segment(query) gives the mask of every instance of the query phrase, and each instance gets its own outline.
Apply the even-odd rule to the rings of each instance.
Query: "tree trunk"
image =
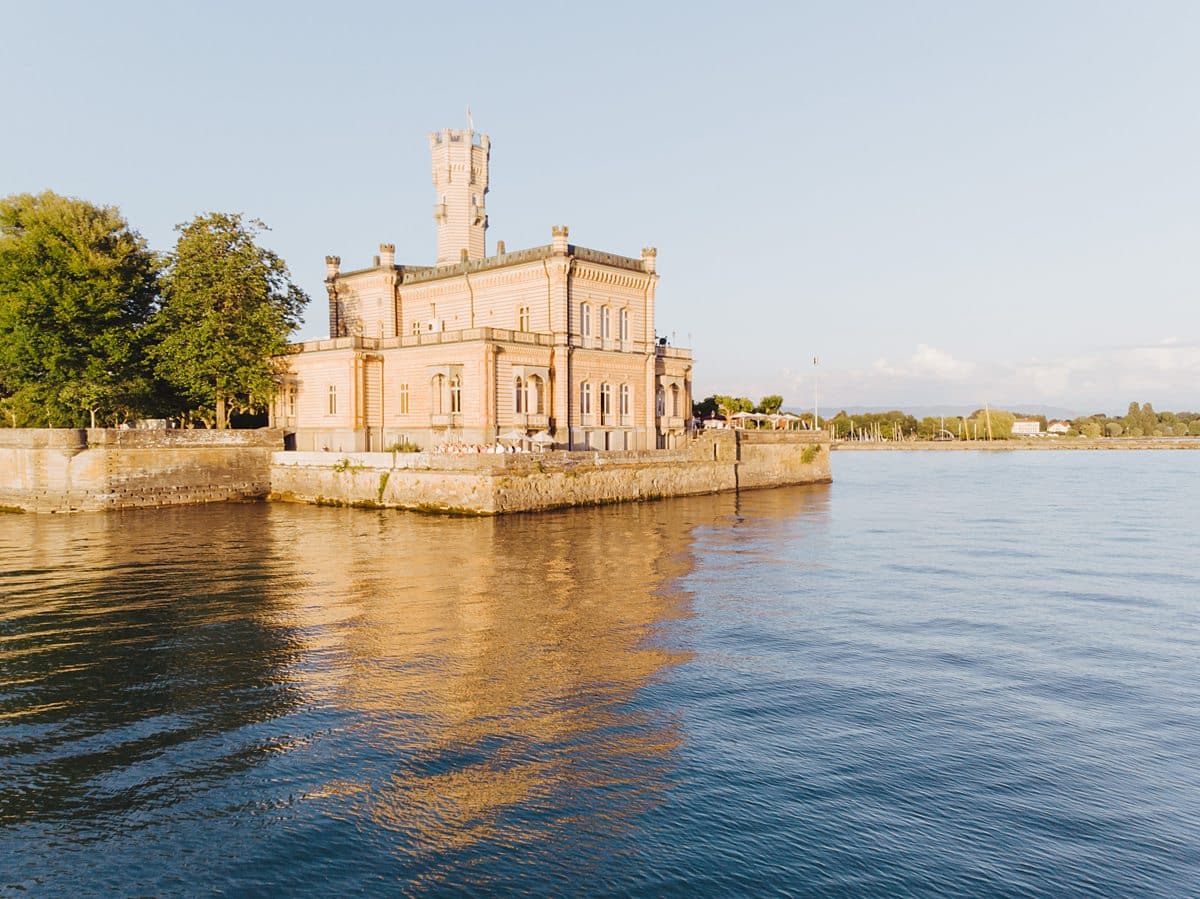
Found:
[[[223,430],[228,428],[228,424],[226,406],[226,399],[223,395],[219,394],[216,398],[216,429]]]

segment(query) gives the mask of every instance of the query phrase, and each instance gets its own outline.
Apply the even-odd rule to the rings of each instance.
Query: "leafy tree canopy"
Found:
[[[713,399],[716,404],[718,412],[728,420],[732,415],[741,412],[751,412],[754,408],[754,404],[750,399],[742,397],[736,397],[725,395],[714,395]]]
[[[141,329],[153,312],[160,264],[141,236],[132,231],[115,207],[103,207],[48,191],[35,195],[14,195],[0,200],[0,400],[7,425],[28,427],[97,425],[99,415],[115,420],[132,413],[147,388],[142,367]]]
[[[755,411],[765,414],[778,414],[783,406],[783,397],[780,395],[768,395],[761,399]]]
[[[240,214],[208,213],[176,228],[181,233],[164,280],[163,302],[153,326],[159,342],[152,352],[156,372],[199,409],[213,409],[217,428],[227,427],[230,411],[258,409],[268,403],[277,388],[278,356],[286,351],[289,332],[297,326],[308,297],[291,281],[287,266],[277,254],[258,245],[257,237],[268,228],[258,220],[244,220]]]

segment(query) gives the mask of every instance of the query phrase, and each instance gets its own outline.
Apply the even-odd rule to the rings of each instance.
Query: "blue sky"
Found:
[[[436,253],[426,132],[464,124],[466,106],[493,140],[489,246],[501,238],[512,248],[547,243],[551,224],[568,223],[574,243],[636,256],[645,244],[659,247],[659,330],[697,351],[696,393],[783,394],[790,404],[812,401],[812,356],[820,355],[822,405],[1049,404],[1085,411],[1122,410],[1131,398],[1168,408],[1200,408],[1200,5],[1192,2],[915,2],[602,4],[0,3],[4,31],[0,71],[7,134],[0,144],[0,194],[47,189],[117,206],[156,249],[170,249],[174,225],[209,210],[242,211],[271,225],[270,243],[313,299],[303,337],[324,330],[323,256],[336,252],[347,266],[367,265],[380,242],[395,241],[400,261],[429,263]]]

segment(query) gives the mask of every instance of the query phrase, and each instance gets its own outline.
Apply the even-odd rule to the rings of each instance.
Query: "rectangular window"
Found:
[[[402,383],[399,388],[399,414],[404,415],[409,414],[409,385],[406,383]]]
[[[589,382],[584,382],[581,384],[580,407],[581,414],[587,416],[591,414],[591,386]]]
[[[414,320],[411,325],[411,334],[415,336],[416,335],[420,335],[422,331],[422,327],[419,321]]]
[[[328,412],[331,416],[337,414],[337,387],[330,384],[328,392]]]
[[[601,424],[609,424],[612,412],[612,394],[611,385],[607,383],[603,383],[600,388],[600,408]]]
[[[605,306],[600,308],[600,326],[601,338],[604,340],[610,340],[610,312],[609,307]]]
[[[630,387],[627,383],[620,386],[619,398],[620,406],[620,414],[624,419],[631,414]]]
[[[450,379],[450,412],[453,414],[459,414],[462,410],[462,401],[461,378],[456,375]]]
[[[582,336],[586,338],[591,336],[592,332],[591,325],[591,311],[589,303],[582,303],[580,307],[580,332]]]
[[[629,341],[629,313],[628,309],[622,308],[619,314],[619,339],[622,341]]]
[[[297,388],[293,386],[289,388],[288,395],[288,415],[291,417],[295,417],[296,412]]]
[[[527,332],[531,330],[530,325],[530,307],[523,306],[518,308],[518,331]]]

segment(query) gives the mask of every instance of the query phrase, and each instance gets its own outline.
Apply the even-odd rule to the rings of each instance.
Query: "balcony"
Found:
[[[450,414],[435,413],[430,415],[430,428],[460,428],[462,425],[462,416],[460,413]]]
[[[655,346],[656,357],[662,358],[689,359],[693,357],[690,349],[659,344]]]
[[[659,416],[659,431],[680,430],[685,427],[685,419],[680,416]]]
[[[543,430],[549,428],[549,416],[545,414],[519,414],[514,415],[513,419],[515,427],[519,428]]]

